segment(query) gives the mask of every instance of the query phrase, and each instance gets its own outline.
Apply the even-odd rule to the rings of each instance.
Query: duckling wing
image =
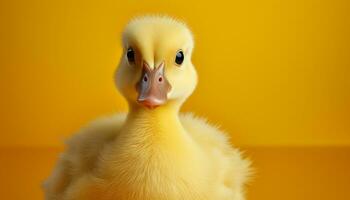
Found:
[[[218,195],[219,199],[244,200],[244,194],[243,187],[247,180],[251,171],[250,166],[250,162],[248,159],[244,159],[239,150],[231,146],[227,135],[216,127],[210,124],[204,119],[196,117],[192,114],[181,114],[180,117],[181,122],[188,133],[204,152],[208,158],[208,165],[212,165],[211,176],[214,177],[214,184],[217,188]]]
[[[77,178],[87,174],[94,169],[97,160],[101,151],[106,144],[112,141],[119,131],[126,118],[126,114],[117,114],[117,115],[96,120],[84,128],[78,133],[74,135],[66,142],[67,148],[65,152],[61,154],[57,164],[51,176],[46,181],[44,184],[45,195],[47,200],[60,199],[66,190],[72,182],[76,181]]]

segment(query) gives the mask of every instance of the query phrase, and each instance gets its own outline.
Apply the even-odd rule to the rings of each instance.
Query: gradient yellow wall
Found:
[[[120,32],[129,19],[135,16],[151,13],[163,13],[185,20],[193,30],[196,42],[193,60],[199,72],[199,84],[197,90],[184,106],[184,111],[192,111],[222,125],[222,128],[231,133],[235,145],[350,145],[350,26],[349,3],[344,0],[303,0],[291,1],[271,0],[195,2],[189,2],[185,0],[167,1],[79,1],[62,0],[50,1],[37,1],[15,0],[0,2],[0,103],[1,119],[0,146],[60,146],[65,138],[96,117],[126,110],[126,104],[115,88],[113,82],[113,74],[121,53],[120,40]]]

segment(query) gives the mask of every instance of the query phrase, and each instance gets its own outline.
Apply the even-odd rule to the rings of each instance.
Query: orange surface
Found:
[[[349,157],[350,153],[350,148],[346,147],[328,148],[327,147],[321,148],[297,147],[293,148],[269,147],[255,147],[253,148],[243,148],[248,156],[254,160],[254,166],[257,170],[256,176],[251,182],[248,188],[248,200],[309,200],[313,199],[318,200],[328,200],[332,199],[341,200],[346,200],[350,199],[350,161]],[[0,191],[1,199],[12,200],[36,200],[43,199],[43,194],[40,188],[41,183],[50,173],[60,150],[55,148],[37,148],[7,149],[9,148],[0,150],[0,175],[1,179],[0,186]]]

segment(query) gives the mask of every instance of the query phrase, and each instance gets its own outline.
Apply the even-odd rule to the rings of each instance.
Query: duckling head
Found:
[[[193,39],[190,31],[185,24],[169,17],[161,16],[148,16],[132,20],[126,27],[123,33],[123,53],[121,57],[119,65],[116,71],[116,84],[118,89],[127,100],[130,106],[143,107],[143,108],[154,109],[160,106],[171,105],[175,104],[180,106],[193,91],[197,83],[197,75],[191,60],[193,45]]]

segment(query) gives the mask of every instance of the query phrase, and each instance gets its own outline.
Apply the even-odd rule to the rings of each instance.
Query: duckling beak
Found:
[[[142,72],[140,79],[136,85],[136,87],[138,94],[137,102],[151,109],[152,109],[164,104],[167,100],[167,95],[171,88],[170,84],[166,78],[164,72],[164,61],[156,68],[152,70],[146,62],[143,62]]]

